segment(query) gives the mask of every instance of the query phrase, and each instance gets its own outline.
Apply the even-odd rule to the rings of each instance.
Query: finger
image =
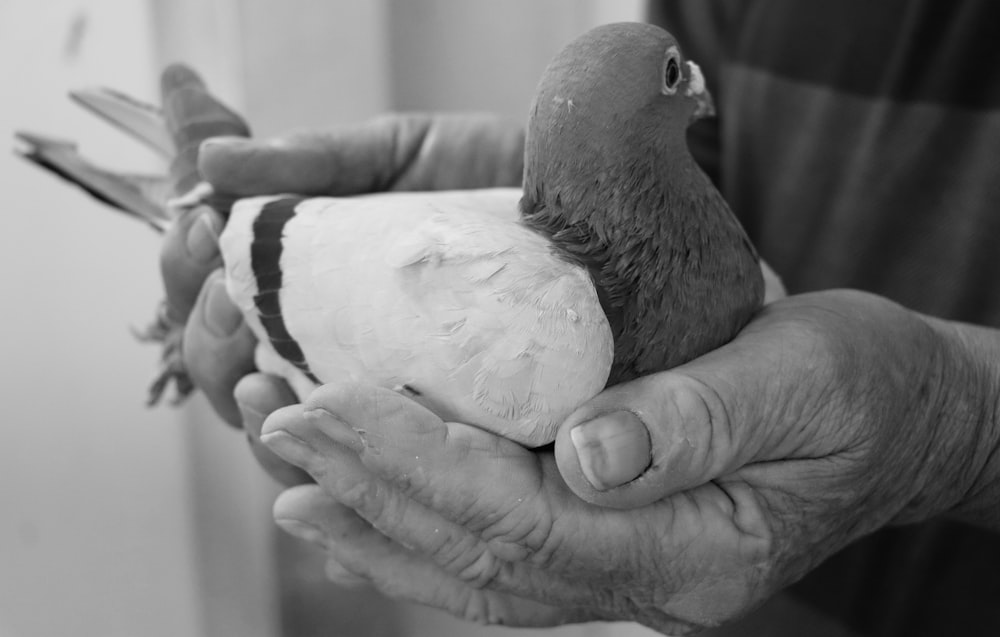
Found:
[[[764,304],[768,304],[781,299],[787,297],[787,291],[780,276],[761,258],[760,263],[761,270],[765,285]]]
[[[295,133],[275,139],[253,140],[238,138],[212,138],[202,144],[199,159],[199,170],[216,191],[243,196],[292,192],[303,195],[346,195],[373,191],[388,170],[391,157],[388,138],[363,129],[359,131],[333,131],[326,133]]]
[[[284,461],[260,441],[261,428],[267,415],[285,406],[294,404],[297,398],[285,382],[275,377],[258,373],[245,376],[239,380],[234,389],[234,398],[237,404],[242,418],[242,422],[251,450],[258,462],[266,472],[281,484],[291,486],[311,482],[311,478],[301,469]]]
[[[229,424],[239,427],[242,419],[233,394],[236,384],[241,378],[254,370],[253,357],[256,340],[244,322],[242,315],[228,297],[221,271],[216,271],[206,280],[196,305],[185,326],[183,341],[183,357],[185,368],[195,385],[202,390],[217,413]]]
[[[207,138],[225,135],[236,136],[250,136],[249,128],[244,120],[210,93],[202,79],[192,69],[180,64],[174,64],[167,67],[161,75],[162,112],[176,149],[176,153],[170,167],[171,180],[175,188],[175,194],[181,195],[192,189],[201,179],[197,171],[197,153],[201,141]]]
[[[489,590],[474,588],[444,572],[434,564],[379,533],[350,509],[331,500],[316,486],[302,486],[281,493],[274,506],[274,516],[278,524],[294,535],[322,545],[332,559],[349,572],[371,582],[378,590],[391,597],[439,608],[464,619],[481,623],[521,626],[547,626],[595,618],[587,609],[561,609]]]
[[[491,524],[518,509],[534,513],[548,510],[535,501],[542,489],[538,456],[515,443],[477,428],[458,423],[446,423],[427,409],[397,392],[362,384],[342,383],[323,385],[310,394],[303,404],[304,412],[312,417],[304,426],[352,448],[367,468],[387,481],[403,485],[407,494],[419,500],[433,499],[433,508],[450,520],[477,533],[486,533],[485,540],[504,540]],[[502,529],[521,540],[530,528],[551,526],[551,520],[539,520],[528,514],[513,516],[521,520],[517,529]]]
[[[198,206],[183,210],[167,231],[160,255],[160,266],[166,292],[168,317],[178,324],[183,324],[192,311],[204,283],[209,274],[221,267],[222,261],[218,246],[218,237],[224,223],[219,214],[207,206]]]
[[[350,571],[333,557],[328,557],[324,566],[324,571],[327,578],[331,581],[343,587],[351,589],[363,589],[371,587],[371,583],[365,578]]]
[[[308,471],[332,498],[354,510],[373,526],[402,544],[411,547],[436,560],[447,572],[468,582],[478,584],[494,578],[502,562],[490,550],[486,543],[469,531],[410,498],[404,491],[367,468],[358,454],[363,448],[356,437],[340,422],[329,423],[328,412],[307,411],[299,404],[273,413],[264,426],[263,442],[284,459]],[[523,550],[507,558],[524,558]]]
[[[199,160],[200,173],[219,191],[244,196],[290,192],[307,195],[329,195],[338,196],[385,190],[420,190],[514,186],[520,183],[523,161],[523,134],[519,126],[490,115],[433,116],[414,114],[382,117],[358,125],[321,132],[299,132],[269,140],[250,140],[226,138],[208,140],[202,145]]]
[[[309,469],[323,489],[367,519],[386,536],[422,555],[453,577],[470,585],[513,594],[556,606],[584,606],[617,613],[609,599],[620,593],[611,583],[649,576],[663,556],[684,556],[653,580],[661,592],[679,591],[706,572],[729,568],[734,561],[730,545],[757,552],[764,542],[745,540],[728,521],[739,508],[742,520],[758,531],[761,524],[741,495],[738,506],[719,488],[668,504],[625,513],[594,507],[575,497],[560,480],[550,456],[525,450],[488,432],[440,421],[420,406],[394,392],[382,393],[372,387],[325,385],[299,405],[276,411],[264,426],[264,441],[287,459]],[[522,466],[498,450],[507,444],[534,460]],[[688,580],[668,575],[675,569],[687,574]],[[525,484],[537,484],[534,490],[523,490]],[[365,425],[347,425],[346,418]],[[635,559],[649,560],[639,567]]]
[[[798,358],[815,348],[815,344],[794,342],[802,336],[794,329],[779,328],[784,347],[774,348],[773,330],[750,327],[730,344],[671,371],[655,374],[609,388],[570,415],[557,432],[555,454],[559,470],[569,487],[583,500],[604,506],[629,509],[642,506],[724,475],[752,461],[771,459],[763,450],[778,454],[774,441],[783,437],[779,426],[788,388],[802,380],[782,378],[792,370],[799,370]]]
[[[417,468],[399,469],[392,460],[394,471],[386,478],[369,467],[359,455],[365,447],[350,428],[331,417],[329,412],[296,405],[273,413],[264,426],[264,442],[283,458],[306,469],[331,497],[354,510],[380,532],[426,557],[452,576],[478,589],[484,586],[561,605],[593,602],[594,589],[562,577],[550,568],[537,569],[534,565],[535,560],[547,561],[547,552],[540,550],[552,526],[551,520],[544,516],[545,524],[531,527],[532,516],[521,514],[506,516],[501,510],[473,513],[474,506],[456,507],[451,503],[457,498],[464,502],[478,502],[482,499],[474,492],[483,486],[461,474],[464,466],[449,461],[444,464],[449,480],[428,479],[427,475],[436,473],[433,460]],[[440,512],[441,508],[464,518],[460,524]],[[526,497],[516,492],[509,497],[523,507]],[[453,489],[450,493],[433,490],[438,484]],[[458,494],[457,484],[465,485],[462,493]]]

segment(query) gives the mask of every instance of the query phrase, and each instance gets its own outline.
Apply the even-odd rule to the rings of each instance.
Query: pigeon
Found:
[[[208,201],[228,218],[220,237],[228,293],[258,338],[257,367],[286,378],[301,398],[321,383],[353,380],[395,389],[447,420],[476,425],[532,448],[550,443],[563,419],[605,387],[682,364],[730,341],[766,302],[785,295],[779,280],[762,260],[724,199],[693,159],[684,140],[689,124],[715,112],[701,72],[668,31],[641,23],[617,23],[594,28],[567,45],[544,70],[528,115],[522,187],[463,191],[378,193],[347,197],[309,197],[291,193],[235,199],[196,182],[196,145],[214,135],[250,135],[240,117],[214,100],[193,70],[176,66],[164,72],[164,112],[143,105],[133,117],[116,116],[131,100],[109,91],[78,94],[78,100],[140,138],[175,155],[170,183],[180,199],[140,206],[152,178],[126,178],[116,188],[112,174],[86,163],[67,142],[21,133],[25,157],[84,187],[88,192],[162,229],[178,208]],[[172,350],[170,373],[180,377],[177,335],[182,327],[160,320],[160,337]]]

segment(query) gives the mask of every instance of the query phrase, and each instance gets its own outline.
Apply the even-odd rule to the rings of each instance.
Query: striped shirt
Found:
[[[770,0],[748,1],[675,0],[651,3],[651,20],[668,28],[703,69],[717,102],[718,119],[698,123],[691,131],[692,148],[738,214],[766,260],[776,268],[792,293],[848,286],[880,294],[918,311],[949,319],[1000,327],[1000,80],[1000,2],[985,0],[840,0],[834,1]],[[937,520],[919,525],[884,530],[842,551],[793,588],[794,593],[863,635],[1000,635],[1000,535],[952,522]]]

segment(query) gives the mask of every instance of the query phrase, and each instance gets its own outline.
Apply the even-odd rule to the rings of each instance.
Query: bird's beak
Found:
[[[702,73],[699,66],[688,59],[689,74],[687,90],[687,94],[695,99],[697,105],[696,109],[692,115],[692,119],[695,120],[706,117],[712,117],[716,114],[713,98],[708,90]]]

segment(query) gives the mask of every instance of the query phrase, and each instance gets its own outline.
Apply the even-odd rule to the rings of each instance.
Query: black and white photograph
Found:
[[[1000,630],[1000,2],[976,0],[0,0],[0,184],[6,209],[0,243],[5,441],[0,447],[0,637],[990,637]]]

